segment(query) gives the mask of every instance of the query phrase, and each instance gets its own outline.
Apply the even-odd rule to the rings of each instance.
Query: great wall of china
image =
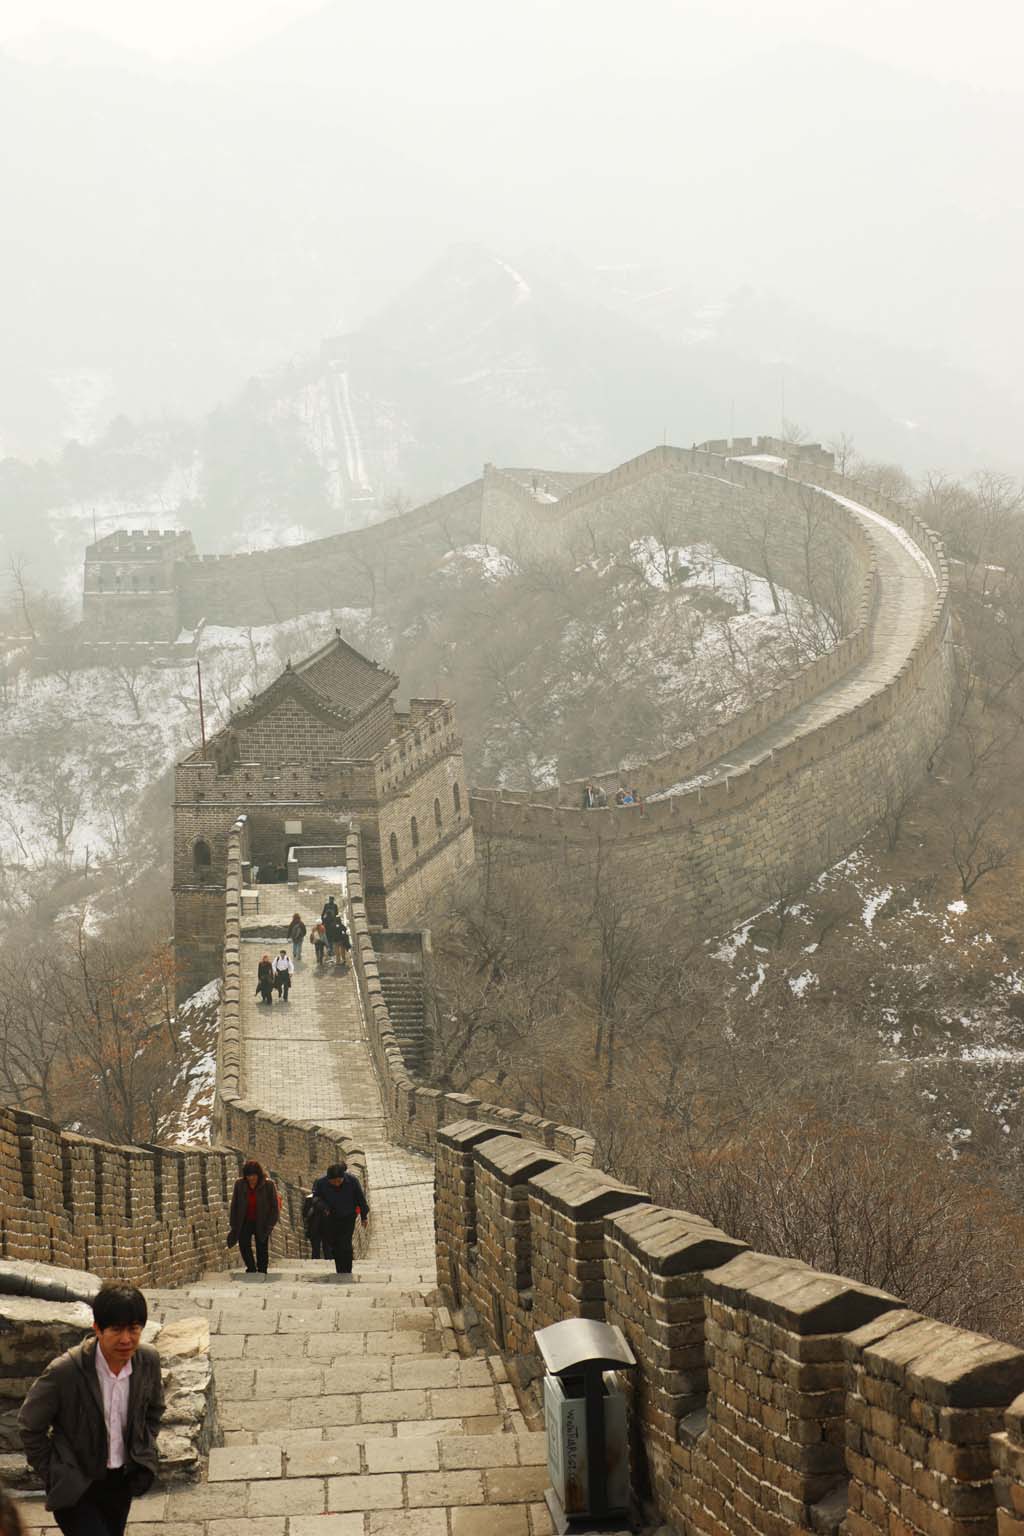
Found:
[[[286,1192],[277,1262],[305,1253],[295,1207],[312,1174],[341,1151],[367,1176],[371,1203],[396,1219],[391,1240],[419,1251],[401,1225],[402,1179],[428,1197],[423,1158],[433,1159],[432,1257],[443,1303],[488,1353],[506,1428],[520,1435],[537,1362],[532,1330],[564,1317],[602,1318],[623,1328],[639,1364],[627,1378],[631,1483],[638,1504],[690,1536],[844,1532],[848,1536],[1024,1536],[1024,1351],[912,1314],[894,1297],[790,1259],[755,1253],[694,1213],[664,1209],[596,1167],[587,1131],[423,1084],[388,1009],[382,942],[367,918],[359,827],[348,828],[345,846],[355,1033],[317,1044],[338,1057],[329,1115],[319,1119],[282,1113],[281,1102],[326,1103],[312,1077],[281,1084],[255,1031],[244,947],[258,931],[243,915],[244,816],[229,836],[214,1149],[105,1147],[13,1110],[0,1111],[4,1255],[117,1271],[147,1283],[181,1285],[224,1264],[225,1194],[242,1155],[257,1155],[280,1176]],[[491,540],[511,548],[571,538],[588,520],[620,519],[668,494],[689,496],[694,533],[754,570],[765,570],[765,521],[777,530],[766,556],[779,583],[806,593],[809,530],[833,573],[845,630],[839,646],[718,736],[631,771],[649,798],[644,811],[578,812],[575,785],[530,798],[476,792],[477,837],[499,841],[514,861],[590,869],[596,851],[673,883],[659,892],[685,907],[697,882],[707,881],[717,922],[756,904],[759,878],[778,854],[809,871],[836,856],[880,815],[887,789],[920,775],[947,721],[952,696],[947,569],[939,541],[903,510],[835,475],[821,459],[786,477],[734,461],[778,446],[766,441],[659,450],[543,506],[518,477],[487,470],[476,507],[457,506]],[[401,1472],[355,1507],[329,1488],[273,1510],[393,1509],[392,1524],[347,1524],[345,1532],[434,1530],[422,1510],[447,1509],[437,1531],[534,1535],[550,1529],[538,1500],[543,1473],[507,1479],[455,1469],[492,1463],[449,1459],[435,1448],[419,1452],[438,1473]],[[367,1404],[335,1418],[287,1418],[280,1422],[355,1425],[374,1410]],[[358,1050],[373,1080],[370,1111],[359,1080]],[[418,1391],[435,1416],[445,1392]],[[477,1524],[456,1509],[479,1505]],[[463,1382],[454,1360],[445,1381]],[[287,1515],[296,1534],[307,1516]],[[505,1368],[526,1394],[516,1399]]]

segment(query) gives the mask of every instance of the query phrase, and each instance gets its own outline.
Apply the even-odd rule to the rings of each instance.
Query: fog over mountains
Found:
[[[1004,301],[1021,260],[1022,204],[1006,194],[1006,146],[1022,142],[1020,101],[892,69],[847,49],[738,29],[722,18],[654,0],[626,32],[611,7],[572,0],[550,15],[532,2],[505,13],[452,0],[440,31],[429,9],[386,3],[361,10],[338,0],[265,40],[211,61],[165,64],[94,37],[47,35],[0,51],[0,133],[6,238],[0,251],[0,325],[8,352],[0,390],[0,451],[23,459],[56,453],[67,436],[90,439],[115,415],[199,418],[260,375],[284,398],[325,339],[377,481],[418,495],[475,470],[482,458],[603,465],[657,441],[777,427],[783,414],[817,436],[852,431],[864,451],[921,468],[1019,467],[1021,314]]]

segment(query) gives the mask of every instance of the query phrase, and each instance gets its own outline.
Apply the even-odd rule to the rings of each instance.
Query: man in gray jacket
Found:
[[[28,1391],[18,1418],[26,1458],[45,1483],[47,1505],[65,1536],[123,1536],[132,1498],[149,1490],[158,1468],[156,1437],[165,1406],[158,1351],[139,1342],[147,1319],[147,1303],[139,1289],[110,1281],[103,1285],[92,1302],[94,1336],[53,1360]]]

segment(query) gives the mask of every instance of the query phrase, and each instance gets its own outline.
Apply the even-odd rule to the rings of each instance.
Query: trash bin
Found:
[[[580,1528],[577,1522],[617,1524],[629,1509],[629,1477],[626,1402],[614,1371],[635,1366],[637,1362],[620,1328],[590,1319],[570,1319],[536,1331],[534,1337],[546,1368],[544,1398],[548,1469],[553,1486],[545,1495],[558,1533]]]

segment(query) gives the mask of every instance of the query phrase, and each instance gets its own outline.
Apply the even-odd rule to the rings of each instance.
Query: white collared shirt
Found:
[[[108,1442],[107,1468],[119,1468],[124,1466],[127,1459],[126,1433],[132,1361],[128,1361],[116,1375],[107,1363],[98,1341],[95,1353],[97,1374],[101,1391]]]

